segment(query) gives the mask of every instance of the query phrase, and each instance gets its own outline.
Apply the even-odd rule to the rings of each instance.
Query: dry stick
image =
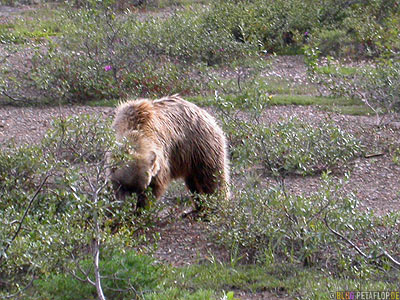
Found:
[[[327,219],[327,215],[325,215],[324,220],[325,225],[327,226],[330,231],[352,246],[358,253],[366,259],[369,259],[369,257],[360,249],[351,241],[338,232],[334,230],[334,229],[329,226]]]
[[[97,236],[94,241],[94,265],[95,281],[95,285],[99,299],[100,300],[104,300],[107,298],[105,298],[101,284],[101,278],[99,268],[99,261],[100,247],[100,243]],[[96,224],[96,231],[98,228],[98,224]]]
[[[71,251],[67,250],[67,252],[69,252],[71,256],[71,257],[79,271],[86,277],[84,278],[82,278],[77,275],[75,271],[69,270],[68,271],[73,277],[79,281],[83,282],[87,282],[92,285],[95,286],[95,282],[92,281],[89,276],[89,270],[85,271],[79,263],[75,258],[75,257]]]
[[[381,248],[379,249],[383,251],[382,252],[381,256],[384,256],[389,259],[392,263],[398,267],[400,267],[400,262],[395,259],[385,250]]]
[[[5,91],[0,92],[5,96],[12,100],[12,101],[17,102],[25,102],[29,100],[25,98],[18,99],[12,96]]]
[[[325,224],[332,233],[339,237],[350,245],[363,257],[368,260],[372,259],[371,258],[371,257],[367,255],[358,247],[351,241],[335,230],[329,226],[327,219],[327,215],[325,215],[324,220]],[[385,250],[381,248],[380,248],[382,251],[382,253],[378,258],[383,256],[389,259],[395,266],[400,267],[400,262],[399,262],[395,259]]]
[[[4,296],[3,299],[14,299],[24,291],[28,289],[32,284],[35,278],[34,276],[33,276],[29,283],[23,288],[16,292],[16,293]]]
[[[93,261],[95,281],[90,280],[88,273],[84,272],[79,264],[80,263],[76,263],[77,266],[86,278],[87,282],[94,286],[95,286],[99,300],[106,300],[102,287],[101,282],[101,278],[99,265],[100,247],[101,246],[100,241],[100,227],[96,210],[93,213],[93,222],[94,232],[95,236],[93,240]],[[99,200],[99,194],[102,189],[106,186],[107,182],[106,182],[98,188],[94,185],[90,178],[84,177],[85,182],[88,184],[90,188],[93,193],[93,202],[96,207]],[[70,273],[79,280],[82,280],[73,272]],[[87,167],[84,163],[84,170],[87,174]],[[97,179],[96,183],[98,183],[98,173],[96,179]]]
[[[39,194],[47,180],[51,175],[49,171],[44,179],[29,202],[28,206],[25,211],[20,221],[18,222],[19,224],[17,231],[14,234],[11,240],[7,244],[4,248],[2,252],[0,254],[0,263],[3,258],[4,258],[7,251],[11,245],[17,237],[20,232],[22,228],[22,225],[33,203]]]
[[[383,152],[379,153],[365,154],[364,157],[366,158],[371,158],[385,155],[385,153]]]
[[[100,270],[99,266],[100,246],[100,228],[97,211],[95,210],[93,215],[95,235],[93,242],[93,260],[95,280],[95,285],[97,292],[99,300],[104,300],[106,299],[102,289],[101,280]],[[96,189],[96,186],[92,184],[91,180],[89,178],[88,183],[92,190],[93,194],[93,201],[95,206],[97,207],[99,199],[99,193],[104,186],[100,187],[100,189]],[[98,179],[97,182],[98,184]]]

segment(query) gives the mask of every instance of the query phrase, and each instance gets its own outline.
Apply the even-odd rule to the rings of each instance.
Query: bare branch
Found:
[[[50,170],[46,175],[44,179],[42,181],[40,185],[33,196],[30,200],[27,207],[24,212],[23,216],[22,216],[20,221],[18,221],[19,224],[17,229],[10,241],[8,242],[0,254],[0,263],[5,256],[7,251],[11,245],[17,237],[20,232],[22,228],[23,223],[29,212],[34,202],[41,191],[48,178],[52,175]]]
[[[87,282],[94,286],[95,286],[95,282],[92,281],[89,276],[89,270],[87,271],[83,270],[81,266],[77,260],[76,260],[74,255],[72,252],[68,251],[70,254],[75,264],[78,269],[85,277],[85,279],[82,278],[75,274],[77,273],[73,272],[75,271],[69,270],[69,272],[73,277],[79,281],[83,282]]]
[[[97,212],[96,209],[93,214],[93,217],[95,234],[93,242],[93,259],[94,269],[95,281],[95,285],[99,299],[100,300],[104,300],[106,299],[103,292],[101,284],[101,279],[99,267],[100,245],[100,229]],[[98,200],[98,195],[96,192],[93,196],[93,201],[95,205],[97,205],[99,198]]]
[[[35,278],[33,275],[32,278],[28,284],[24,287],[23,288],[18,290],[16,293],[4,296],[1,297],[4,299],[14,299],[24,291],[29,288],[32,284]]]
[[[22,102],[24,103],[30,101],[26,98],[24,98],[18,99],[14,97],[5,91],[4,90],[0,92],[2,93],[2,94],[11,100],[15,102]]]
[[[95,285],[94,282],[92,282],[86,275],[86,278],[82,278],[78,276],[75,272],[76,271],[70,270],[67,271],[77,280],[84,283],[88,282],[93,285]]]
[[[329,226],[327,219],[327,215],[325,215],[324,220],[325,223],[329,230],[337,236],[339,237],[351,246],[363,257],[367,260],[370,260],[374,258],[372,257],[367,255],[358,247],[350,240]],[[375,258],[376,259],[381,257],[385,257],[391,261],[396,267],[400,267],[400,262],[395,259],[385,250],[381,248],[380,249],[383,253]]]
[[[400,262],[395,259],[385,250],[381,248],[380,249],[382,252],[382,256],[384,256],[389,259],[392,263],[398,267],[400,267]]]
[[[331,204],[332,203],[332,199],[330,199],[319,211],[314,214],[308,219],[306,223],[309,224],[310,224],[310,222],[318,216],[322,214],[322,212],[326,210]]]
[[[325,225],[327,226],[329,230],[337,236],[339,237],[350,245],[362,256],[366,259],[369,259],[369,256],[368,256],[358,247],[351,241],[338,232],[333,229],[328,223],[327,219],[327,215],[325,215],[324,220]]]

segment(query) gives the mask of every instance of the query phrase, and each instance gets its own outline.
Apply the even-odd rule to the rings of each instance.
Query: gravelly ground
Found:
[[[76,106],[69,106],[45,108],[36,108],[26,107],[22,108],[6,106],[7,107],[0,107],[0,144],[12,140],[19,144],[22,143],[37,143],[45,134],[46,130],[50,128],[53,118],[65,117],[82,114],[94,114],[100,117],[108,117],[113,115],[113,108]]]

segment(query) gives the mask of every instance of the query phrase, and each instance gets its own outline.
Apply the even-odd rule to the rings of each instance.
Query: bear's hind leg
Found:
[[[213,194],[215,191],[217,186],[216,183],[210,182],[210,178],[203,177],[197,176],[193,176],[186,178],[185,181],[187,187],[192,194],[192,196],[191,196],[195,206],[195,210],[199,212],[199,211],[203,211],[204,207],[203,201],[199,194]]]
[[[194,177],[188,177],[185,179],[185,183],[187,187],[191,193],[191,197],[193,202],[194,202],[196,212],[197,211],[201,211],[202,207],[201,201],[198,194],[202,193],[202,191],[201,189],[196,182]]]

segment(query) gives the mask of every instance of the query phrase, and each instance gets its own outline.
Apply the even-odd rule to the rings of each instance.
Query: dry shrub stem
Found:
[[[0,264],[5,257],[6,257],[6,253],[9,248],[19,234],[22,228],[23,223],[29,212],[34,202],[41,191],[44,185],[49,177],[52,176],[51,171],[53,170],[51,170],[47,172],[45,177],[42,181],[35,193],[30,200],[26,209],[25,210],[23,215],[18,223],[18,227],[16,231],[11,239],[6,245],[0,254]]]
[[[396,267],[400,268],[400,262],[399,262],[395,259],[385,250],[381,248],[382,253],[376,257],[374,258],[365,254],[365,253],[350,240],[343,235],[332,228],[329,224],[327,219],[327,215],[325,215],[324,220],[324,222],[327,227],[333,234],[341,239],[347,243],[357,251],[366,261],[370,262],[371,260],[375,260],[381,258],[381,257],[385,257]]]

